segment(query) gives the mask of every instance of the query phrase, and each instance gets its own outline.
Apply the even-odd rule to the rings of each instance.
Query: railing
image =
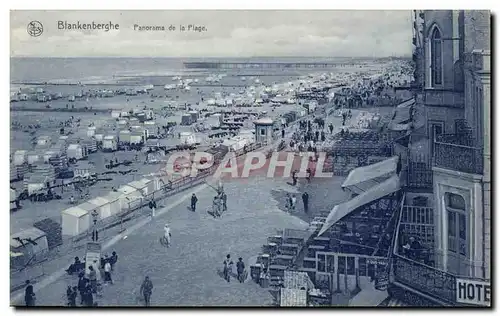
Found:
[[[401,207],[399,221],[396,230],[396,235],[393,246],[393,254],[391,260],[393,280],[419,292],[428,295],[437,301],[449,305],[460,305],[456,301],[456,278],[485,281],[483,279],[464,276],[458,276],[424,263],[413,260],[398,252],[402,244],[400,238],[406,225],[411,221],[418,222],[419,215],[423,215],[423,220],[419,223],[415,223],[415,225],[431,226],[433,220],[430,213],[430,208],[424,207],[414,207],[403,205]]]
[[[444,134],[442,135],[437,135],[434,145],[434,166],[442,168],[454,170],[474,174],[483,174],[483,161],[484,157],[482,148],[477,147],[473,147],[474,141],[468,134]]]
[[[464,108],[464,96],[462,92],[450,90],[438,89],[424,89],[424,104],[430,106],[444,106],[456,108]]]

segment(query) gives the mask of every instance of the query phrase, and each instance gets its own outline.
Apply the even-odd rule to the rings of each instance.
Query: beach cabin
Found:
[[[25,175],[28,174],[29,170],[29,167],[27,163],[24,164],[16,166],[18,179],[24,179]]]
[[[108,152],[113,152],[117,150],[118,148],[117,140],[115,136],[113,135],[108,135],[103,138],[102,147],[103,151]]]
[[[39,151],[29,151],[27,155],[27,161],[29,165],[32,165],[42,160],[42,156]]]
[[[144,134],[145,133],[138,130],[133,130],[135,131],[130,132],[129,139],[129,143],[132,144],[138,144],[143,143],[145,138]]]
[[[128,118],[130,115],[129,111],[125,110],[122,110],[120,113],[120,117],[123,118]]]
[[[85,177],[83,178],[89,177],[94,174],[95,174],[95,169],[94,165],[86,161],[81,161],[77,163],[77,164],[74,168],[74,177]]]
[[[126,144],[130,144],[131,140],[131,132],[128,130],[120,130],[118,138],[119,138],[119,142]]]
[[[97,152],[97,143],[96,139],[92,137],[89,137],[84,139],[80,142],[83,147],[87,149],[87,154]]]
[[[10,170],[9,168],[10,174],[10,182],[11,182],[15,181],[19,179],[17,171],[17,166],[11,163],[10,166]]]
[[[49,164],[39,162],[32,166],[32,171],[33,175],[35,175],[43,177],[47,177],[48,180],[51,184],[54,180],[55,182],[56,175],[54,166],[53,166]]]
[[[14,154],[13,161],[14,165],[19,166],[17,165],[21,165],[27,162],[27,158],[28,152],[27,150],[16,150]]]
[[[148,139],[150,137],[153,137],[157,135],[157,126],[155,121],[147,121],[145,122],[144,123],[144,129],[147,130]]]
[[[85,232],[90,228],[91,220],[91,216],[89,212],[77,206],[61,211],[61,218],[62,236],[76,236]]]
[[[49,136],[41,136],[37,138],[37,142],[36,145],[39,146],[49,146],[51,143],[51,137]]]
[[[73,160],[79,160],[83,159],[88,156],[86,148],[80,144],[77,144],[73,143],[68,145],[68,147],[66,151],[68,159]]]
[[[146,110],[145,112],[144,110],[145,115],[145,119],[148,120],[153,120],[154,118],[154,112],[151,110]]]
[[[194,133],[192,132],[181,132],[180,135],[180,143],[183,144],[187,144],[189,145],[196,144],[196,137]]]
[[[85,134],[89,137],[93,137],[95,135],[96,131],[96,126],[91,126],[87,128],[87,133]]]
[[[109,204],[109,208],[111,216],[120,213],[122,210],[122,202],[121,204],[122,193],[113,191],[109,191],[108,194],[101,197],[100,198],[107,200]]]
[[[102,197],[97,197],[95,198],[90,200],[85,203],[86,204],[93,210],[96,210],[99,215],[98,219],[101,220],[109,217],[113,214],[111,208],[112,206],[117,207],[118,207],[118,209],[114,211],[114,215],[120,211],[120,206],[118,202],[113,205],[106,199]]]
[[[134,188],[128,185],[123,185],[117,189],[118,192],[122,194],[121,199],[122,210],[126,209],[128,210],[133,209],[139,207],[142,203],[143,197],[142,192],[141,192]]]
[[[37,262],[45,259],[49,251],[46,233],[34,227],[15,233],[10,236],[10,252],[22,255],[11,257],[11,266],[18,267],[24,267],[29,262]],[[32,241],[35,243],[28,242],[27,239]],[[18,240],[22,240],[22,243]]]
[[[116,125],[119,130],[127,129],[128,127],[128,120],[122,119],[118,121]]]
[[[134,117],[129,118],[129,122],[128,120],[130,126],[136,125],[134,126],[140,126],[140,122],[138,118]]]
[[[51,158],[56,156],[56,152],[54,150],[50,149],[46,151],[45,151],[43,155],[43,161],[44,163],[48,163],[50,162],[50,158]]]
[[[181,116],[181,120],[180,125],[184,125],[187,126],[192,124],[193,123],[192,118],[193,117],[189,114],[184,114]]]
[[[192,123],[198,122],[196,121],[199,119],[199,115],[198,111],[189,111],[188,113],[191,117],[191,119]]]
[[[94,135],[94,139],[95,137],[96,142],[101,143],[102,143],[102,142],[104,138],[105,134],[103,131],[99,131],[97,129]]]
[[[254,121],[255,129],[255,138],[257,143],[266,144],[268,144],[272,142],[273,138],[273,127],[274,123],[273,119],[269,118],[261,118],[261,119]]]
[[[133,181],[127,184],[127,185],[132,187],[142,192],[143,196],[147,196],[149,194],[153,193],[155,190],[155,186],[154,182],[151,179],[145,178],[139,180]]]
[[[121,111],[119,110],[112,110],[111,113],[112,118],[120,118],[121,114]]]
[[[36,193],[40,193],[41,191],[45,191],[47,187],[47,182],[51,181],[50,180],[49,178],[45,176],[35,175],[31,175],[30,177],[24,180],[23,185],[23,189],[27,191],[29,196]]]

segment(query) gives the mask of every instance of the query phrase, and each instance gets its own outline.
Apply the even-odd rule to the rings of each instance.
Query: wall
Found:
[[[465,53],[471,53],[474,49],[478,49],[491,50],[491,35],[490,37],[491,29],[491,20],[490,11],[486,10],[464,10],[464,49]]]
[[[447,39],[452,39],[454,34],[453,29],[453,10],[425,10],[424,33],[424,52],[425,56],[426,82],[425,87],[430,87],[430,43],[429,39],[434,25],[437,25],[441,33],[441,37]],[[454,89],[455,83],[454,58],[454,49],[452,40],[444,40],[442,48],[443,72],[443,76],[442,85],[437,86],[434,88],[447,89]]]

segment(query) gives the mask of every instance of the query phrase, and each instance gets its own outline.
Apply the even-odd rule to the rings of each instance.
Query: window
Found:
[[[466,211],[466,207],[464,198],[458,194],[446,193],[445,196],[445,201],[447,210],[448,226],[448,249],[450,252],[457,253],[463,256],[468,256],[467,250],[468,246],[468,239]]]
[[[431,65],[431,80],[432,86],[442,84],[442,41],[440,32],[436,26],[432,31],[430,41]]]
[[[265,136],[266,134],[266,132],[264,128],[261,128],[260,130],[260,134],[261,136]]]

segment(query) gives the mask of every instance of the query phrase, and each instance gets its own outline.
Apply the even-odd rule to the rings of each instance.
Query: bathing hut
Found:
[[[14,160],[13,158],[14,165],[21,165],[27,162],[27,158],[28,152],[27,150],[17,150],[14,154]]]
[[[23,180],[25,176],[29,171],[29,167],[27,163],[25,163],[21,165],[17,165],[16,168],[18,179]]]
[[[102,143],[103,140],[105,135],[104,131],[100,130],[96,130],[95,135],[94,133],[94,138],[95,138],[97,143]]]
[[[192,118],[193,117],[189,114],[183,114],[181,117],[181,123],[179,124],[187,126],[192,124],[193,123]]]
[[[111,191],[106,195],[99,198],[106,199],[109,203],[109,207],[111,215],[115,215],[121,212],[122,210],[122,202],[121,204],[122,193],[113,191]]]
[[[42,160],[42,156],[39,151],[35,151],[37,150],[28,152],[27,157],[27,161],[29,165],[32,165]]]
[[[87,137],[89,138],[84,138],[81,142],[82,146],[84,146],[87,148],[87,152],[88,154],[92,153],[97,152],[97,142],[95,138],[93,137]]]
[[[129,128],[128,127],[128,120],[124,119],[122,119],[117,122],[117,128],[121,130]]]
[[[31,175],[28,179],[24,179],[23,185],[23,189],[27,191],[29,196],[30,195],[39,192],[46,189],[47,183],[50,179],[49,178],[45,176],[35,175]]]
[[[144,129],[148,131],[147,132],[148,138],[154,136],[156,136],[157,132],[157,126],[155,121],[147,121],[145,122],[144,123]]]
[[[87,136],[89,137],[93,137],[95,135],[96,131],[96,127],[95,126],[91,126],[87,128]]]
[[[129,136],[130,142],[130,144],[139,144],[144,142],[145,138],[144,131],[136,130],[132,130],[134,131],[131,131]]]
[[[267,144],[271,143],[273,139],[273,129],[274,121],[270,118],[261,118],[261,119],[254,121],[255,129],[255,139],[256,143]]]
[[[113,135],[108,135],[103,138],[102,148],[104,152],[113,152],[117,150],[117,140],[115,136]]]
[[[189,111],[188,113],[191,117],[191,119],[192,123],[198,122],[196,121],[199,119],[199,115],[198,111]]]
[[[79,160],[83,159],[88,156],[87,150],[86,146],[82,146],[81,144],[74,143],[70,143],[72,144],[69,144],[66,152],[67,152],[67,156],[69,160]]]
[[[51,143],[51,137],[49,136],[41,136],[37,138],[37,142],[36,145],[39,146],[49,146]]]
[[[121,130],[118,137],[120,142],[124,144],[130,144],[131,140],[131,132],[128,130]]]
[[[120,118],[121,112],[120,110],[112,110],[111,113],[112,118]]]
[[[11,257],[11,266],[20,267],[25,267],[26,264],[41,261],[45,259],[49,251],[46,233],[41,230],[34,227],[15,233],[10,236],[10,252],[23,254],[21,256]],[[26,238],[34,242],[35,243],[25,242]],[[19,242],[19,239],[24,242]]]
[[[129,118],[129,122],[128,120],[130,126],[137,125],[135,126],[139,126],[140,122],[138,118],[134,117]]]
[[[48,182],[53,183],[51,182],[55,181],[56,176],[55,169],[52,165],[40,162],[32,166],[32,171],[33,175],[37,175],[42,177],[46,177]]]
[[[9,168],[10,174],[10,182],[15,181],[19,179],[17,171],[17,166],[13,165],[15,164],[10,164],[10,170]]]
[[[81,161],[77,163],[77,164],[74,168],[74,176],[77,177],[90,177],[91,175],[95,174],[95,169],[94,165],[86,161]]]
[[[85,232],[90,228],[91,217],[88,211],[83,209],[78,206],[74,206],[61,212],[61,216],[62,236],[76,236]]]
[[[143,179],[130,182],[127,185],[132,187],[141,192],[145,196],[154,192],[155,188],[154,186],[154,182],[152,180],[145,178],[143,178]]]
[[[97,197],[95,198],[90,200],[85,203],[84,202],[85,206],[82,207],[85,209],[89,208],[92,210],[90,211],[96,210],[99,215],[98,219],[101,220],[110,217],[111,215],[119,213],[120,209],[120,205],[116,199],[114,204],[109,201],[105,198],[101,197]],[[116,208],[113,211],[112,208]]]
[[[123,118],[128,118],[130,115],[129,111],[125,110],[122,110],[120,114],[120,117]]]
[[[120,193],[121,193],[121,199],[120,197],[122,208],[122,210],[128,209],[126,210],[134,209],[138,207],[142,204],[143,197],[142,192],[141,192],[134,188],[128,185],[123,185],[116,190]]]
[[[192,132],[181,132],[180,135],[180,143],[182,144],[186,144],[191,145],[196,143],[196,138],[194,133]]]

